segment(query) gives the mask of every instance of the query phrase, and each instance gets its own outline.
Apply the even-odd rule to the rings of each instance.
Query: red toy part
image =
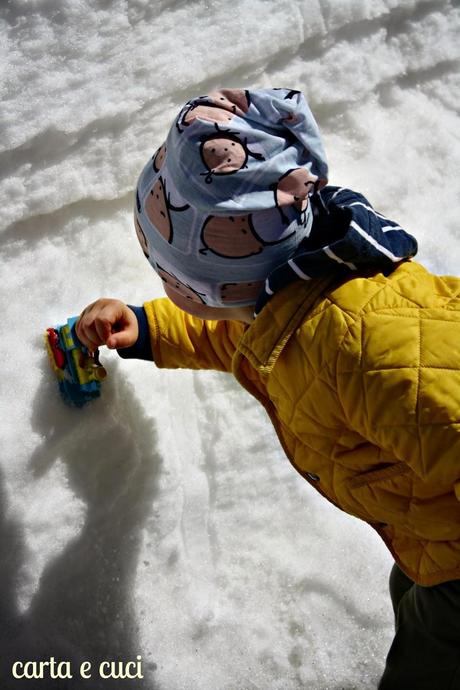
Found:
[[[66,360],[65,355],[59,345],[59,338],[58,334],[56,330],[52,328],[47,329],[48,338],[48,342],[50,346],[56,364],[58,368],[63,369],[65,368]]]

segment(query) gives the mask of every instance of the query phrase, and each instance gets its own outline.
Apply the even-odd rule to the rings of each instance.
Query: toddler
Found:
[[[396,629],[379,690],[460,690],[460,324],[460,278],[434,276],[410,259],[417,251],[416,241],[394,222],[377,213],[363,196],[347,189],[328,186],[326,158],[317,126],[301,92],[285,89],[249,90],[223,89],[189,101],[179,113],[165,141],[142,172],[136,190],[135,227],[144,254],[163,281],[167,297],[136,307],[111,299],[99,299],[83,311],[77,325],[77,335],[91,351],[104,344],[119,351],[119,355],[153,360],[158,367],[208,369],[230,372],[266,408],[288,458],[299,473],[334,505],[370,524],[379,533],[396,561],[389,579]]]

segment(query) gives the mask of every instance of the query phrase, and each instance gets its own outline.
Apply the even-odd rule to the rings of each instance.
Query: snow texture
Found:
[[[378,537],[364,524],[331,507],[298,476],[285,458],[264,411],[229,376],[212,372],[160,371],[149,363],[120,361],[114,353],[102,354],[109,373],[101,400],[78,412],[61,404],[44,352],[41,333],[100,296],[114,296],[136,305],[162,294],[161,284],[143,257],[132,226],[133,189],[142,166],[158,146],[182,102],[220,86],[284,86],[303,90],[322,129],[331,169],[331,183],[359,189],[383,212],[419,238],[419,260],[436,273],[458,273],[460,246],[458,222],[460,8],[457,0],[160,0],[3,0],[0,7],[1,120],[0,155],[2,330],[0,501],[0,688],[180,690],[367,690],[376,686],[392,636],[392,619],[386,581],[393,561]],[[74,672],[82,660],[133,660],[141,654],[144,680],[81,680],[13,680],[11,662],[54,658],[71,662]]]

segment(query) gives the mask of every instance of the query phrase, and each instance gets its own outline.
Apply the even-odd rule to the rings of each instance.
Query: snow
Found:
[[[186,99],[221,86],[286,86],[304,91],[322,129],[331,169],[331,182],[361,190],[381,210],[418,237],[420,260],[436,273],[459,273],[460,239],[457,217],[460,147],[458,129],[460,82],[458,74],[460,10],[456,0],[234,0],[158,0],[5,0],[0,7],[1,120],[0,155],[2,330],[0,501],[0,675],[2,688],[50,688],[50,680],[21,681],[11,678],[12,662],[56,658],[71,662],[75,680],[52,685],[61,688],[169,690],[368,690],[376,687],[392,635],[392,613],[386,586],[392,558],[373,530],[329,505],[300,478],[286,460],[264,411],[228,376],[212,372],[160,371],[149,363],[120,361],[114,353],[102,353],[109,374],[101,400],[78,412],[62,406],[43,349],[41,333],[100,296],[114,296],[136,305],[162,294],[161,283],[142,256],[132,225],[133,188],[141,168],[162,140],[173,116]],[[96,672],[100,660],[133,660],[141,654],[144,680],[102,680]],[[95,671],[91,680],[81,680],[77,671],[82,660],[91,660]]]

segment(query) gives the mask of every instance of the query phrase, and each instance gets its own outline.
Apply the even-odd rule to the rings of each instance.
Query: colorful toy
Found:
[[[44,336],[47,350],[52,368],[58,380],[60,391],[64,401],[71,406],[81,407],[91,400],[100,396],[101,392],[101,382],[108,374],[100,362],[98,349],[93,354],[81,343],[76,335],[75,326],[78,317],[71,317],[63,325],[47,329]]]

